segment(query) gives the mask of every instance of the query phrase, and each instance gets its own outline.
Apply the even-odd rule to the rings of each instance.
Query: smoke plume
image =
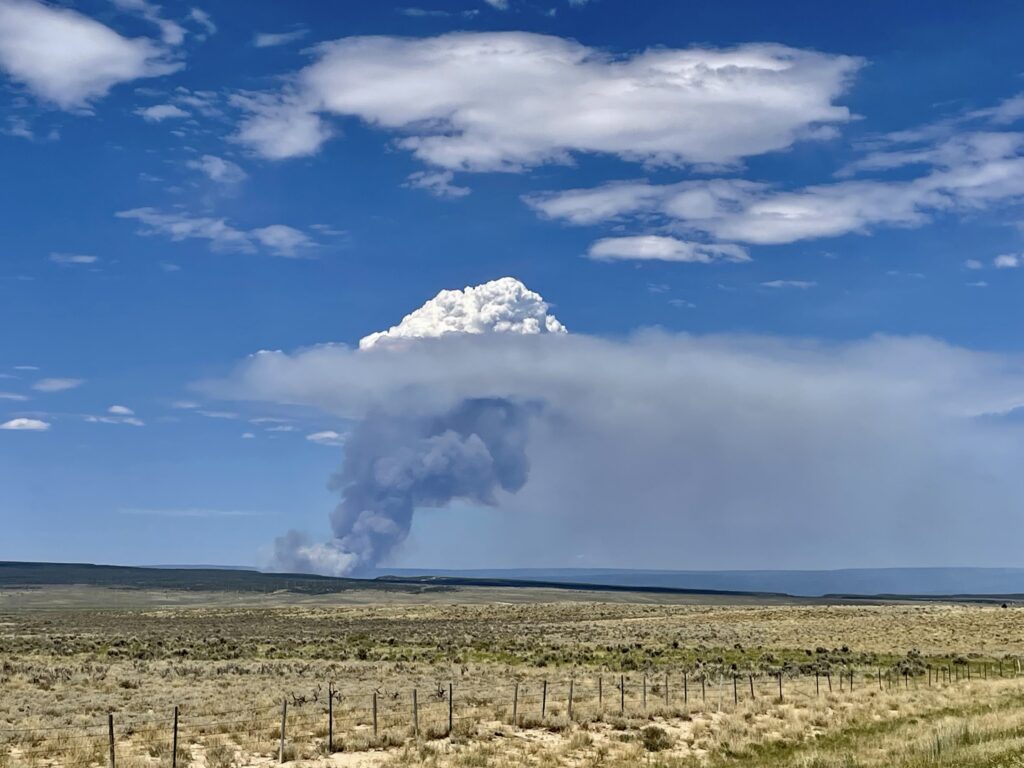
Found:
[[[525,484],[529,468],[525,452],[529,409],[511,400],[489,399],[468,399],[442,416],[411,418],[375,412],[360,423],[346,442],[342,467],[331,480],[330,487],[341,492],[342,500],[330,516],[334,540],[328,544],[311,543],[294,530],[275,542],[276,566],[291,571],[310,571],[340,574],[358,573],[374,566],[407,537],[417,507],[440,508],[457,499],[494,507],[499,491],[516,492]]]

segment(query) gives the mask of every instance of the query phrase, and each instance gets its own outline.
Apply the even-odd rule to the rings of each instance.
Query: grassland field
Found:
[[[287,703],[285,763],[312,766],[543,766],[803,766],[817,768],[869,766],[1024,766],[1024,608],[997,604],[828,602],[735,596],[665,595],[511,588],[347,591],[341,594],[243,593],[51,586],[0,590],[0,766],[103,766],[109,762],[108,713],[113,715],[116,766],[138,768],[176,765],[224,768],[278,764],[282,702]],[[177,756],[171,748],[173,709],[180,708]]]

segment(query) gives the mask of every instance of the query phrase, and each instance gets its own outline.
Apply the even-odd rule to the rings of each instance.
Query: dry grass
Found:
[[[516,603],[482,603],[478,593],[362,604],[356,595],[346,605],[300,604],[281,596],[236,608],[230,595],[201,606],[163,606],[158,596],[130,610],[117,608],[118,593],[103,593],[104,608],[56,604],[43,593],[0,602],[0,766],[101,766],[106,760],[106,713],[114,711],[119,766],[170,766],[170,712],[181,707],[178,764],[226,768],[276,763],[282,698],[289,702],[287,760],[313,766],[633,766],[834,766],[1013,765],[1024,752],[1024,679],[996,679],[998,664],[1015,676],[1024,639],[1023,610],[959,605],[700,605],[675,602],[593,602],[574,594],[571,601],[528,603],[519,590]],[[923,673],[930,664],[965,672],[971,663],[973,681],[929,686]],[[328,684],[335,690],[335,754],[326,755]],[[448,734],[448,683],[455,689],[455,728]],[[419,738],[415,738],[410,695],[417,689]],[[822,676],[820,695],[815,696],[814,671],[832,676],[832,694]],[[878,688],[878,669],[893,673],[894,687]],[[620,711],[619,676],[626,680],[625,713]],[[785,699],[777,701],[777,672],[783,673]],[[513,692],[518,682],[517,726],[512,726]],[[373,696],[377,699],[378,729],[373,732]],[[569,719],[568,685],[573,683],[573,713]],[[979,679],[987,663],[990,680]]]

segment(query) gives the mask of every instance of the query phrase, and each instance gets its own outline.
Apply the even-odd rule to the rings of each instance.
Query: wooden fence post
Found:
[[[684,705],[688,705],[688,672],[684,671]]]
[[[849,674],[850,688],[850,689],[851,694],[854,690],[854,672],[852,669]]]
[[[816,697],[820,696],[820,687],[819,672],[817,669],[815,672],[815,693]]]
[[[453,716],[454,712],[453,689],[453,683],[449,682],[448,699],[448,736],[450,737],[453,731]]]
[[[751,701],[755,699],[755,695],[752,674],[748,674],[748,678]]]
[[[412,691],[412,708],[413,720],[414,738],[419,739],[418,711],[418,705],[417,690],[415,687]]]
[[[783,674],[781,670],[778,674],[779,701],[782,702],[783,700]]]
[[[546,679],[543,682],[542,692],[541,711],[541,720],[544,720],[546,716],[546,706],[548,683]]]
[[[625,705],[625,690],[624,675],[620,675],[620,715],[624,715]]]
[[[282,701],[279,749],[279,763],[285,763],[285,758],[286,721],[287,713],[287,700],[285,697]]]
[[[665,699],[665,703],[666,707],[670,705],[669,684],[669,674],[667,671],[665,674],[664,687]]]
[[[109,768],[116,768],[115,748],[114,725],[113,713],[108,713],[108,734],[109,756]]]
[[[882,684],[881,671],[878,667],[877,672],[879,690],[882,690]]]
[[[375,740],[378,738],[378,700],[377,693],[375,690],[372,696],[372,710],[373,732]]]
[[[603,716],[603,675],[600,675],[598,679],[598,691],[599,707],[599,711]]]
[[[334,751],[333,728],[334,724],[333,711],[334,692],[333,691],[333,683],[329,681],[328,698],[328,754],[332,754]]]
[[[574,679],[570,679],[569,685],[568,702],[568,718],[571,723],[573,719],[573,707],[574,685]]]
[[[706,679],[702,674],[701,679],[701,687],[702,703],[706,704]]]
[[[732,676],[734,699],[734,707],[738,702],[737,679],[737,676],[734,672]]]
[[[647,674],[645,673],[642,680],[642,704],[643,710],[647,710]]]
[[[518,704],[519,682],[517,681],[514,685],[514,690],[512,714],[512,722],[514,727],[518,727]]]
[[[833,691],[831,679],[831,675],[830,671],[826,671],[826,677],[828,686],[829,694]]]
[[[172,749],[172,753],[171,762],[172,768],[177,768],[178,733],[179,715],[179,707],[175,705],[173,713]]]

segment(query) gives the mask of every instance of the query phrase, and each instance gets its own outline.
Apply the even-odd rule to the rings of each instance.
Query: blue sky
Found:
[[[224,379],[257,350],[296,350],[329,341],[349,344],[395,323],[439,292],[513,275],[542,296],[572,333],[619,340],[640,329],[845,344],[877,336],[923,337],[1011,362],[1019,355],[1024,131],[1024,61],[1018,44],[1024,9],[1019,3],[813,3],[539,2],[224,2],[211,7],[132,0],[51,3],[0,0],[0,394],[0,489],[0,559],[265,564],[274,538],[289,527],[319,535],[338,496],[325,483],[338,466],[352,413],[293,397],[232,396],[198,382]],[[527,539],[501,550],[514,525],[499,512],[460,504],[422,516],[388,562],[426,566],[643,565],[639,552],[612,563],[601,548],[532,555]],[[663,67],[686,67],[687,82],[665,80]],[[811,558],[767,565],[822,565]],[[736,565],[725,556],[699,565]]]

